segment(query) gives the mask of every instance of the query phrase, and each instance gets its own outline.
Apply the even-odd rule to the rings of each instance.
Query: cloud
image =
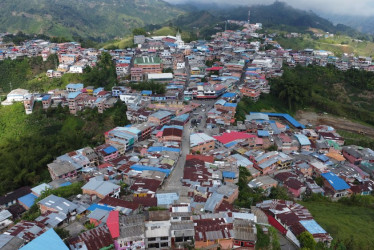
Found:
[[[294,7],[301,9],[334,14],[353,15],[366,15],[364,16],[374,15],[374,0],[282,0],[280,1],[285,2]],[[211,3],[226,5],[247,5],[245,6],[256,4],[270,4],[274,2],[274,0],[233,0],[229,1],[225,0],[194,0],[192,1],[196,3],[213,4]],[[190,3],[191,0],[165,0],[173,4],[184,3]]]

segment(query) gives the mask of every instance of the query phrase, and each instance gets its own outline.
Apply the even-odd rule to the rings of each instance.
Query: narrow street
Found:
[[[184,127],[182,140],[181,145],[181,154],[174,169],[171,173],[171,174],[164,183],[162,189],[162,190],[169,191],[175,191],[180,189],[182,185],[181,184],[181,178],[183,177],[183,173],[184,165],[186,160],[186,156],[189,152],[189,148],[190,148],[189,142],[191,122],[189,121]]]

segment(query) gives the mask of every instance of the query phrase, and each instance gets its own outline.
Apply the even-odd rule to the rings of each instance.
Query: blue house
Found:
[[[346,182],[334,173],[332,172],[327,172],[329,173],[324,173],[320,175],[324,178],[324,185],[326,189],[328,189],[326,193],[331,195],[333,199],[339,199],[339,198],[348,196],[350,187]]]

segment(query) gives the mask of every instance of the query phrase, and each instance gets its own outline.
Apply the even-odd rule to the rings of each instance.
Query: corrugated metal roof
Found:
[[[314,219],[312,220],[303,220],[299,221],[304,227],[307,231],[313,235],[314,234],[325,234],[326,232]]]
[[[69,249],[57,234],[53,229],[49,229],[49,230],[42,234],[38,237],[33,240],[23,247],[22,246],[21,250],[36,250],[34,249],[43,250],[50,250],[53,245],[53,250],[67,250]]]
[[[170,205],[172,204],[179,199],[179,195],[176,193],[158,193],[160,194],[156,194],[157,200],[157,204],[160,205]]]
[[[330,172],[326,173],[321,174],[323,178],[325,178],[336,191],[345,190],[345,189],[349,189],[350,187],[344,180],[339,177],[334,173]]]
[[[29,208],[34,204],[37,197],[37,195],[36,197],[33,193],[29,193],[31,194],[28,194],[24,196],[19,198],[18,200]]]

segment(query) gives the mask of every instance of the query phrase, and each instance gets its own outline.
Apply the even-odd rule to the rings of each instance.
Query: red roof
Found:
[[[109,93],[108,91],[101,91],[96,95],[100,96],[105,95]]]
[[[111,167],[113,167],[113,165],[109,163],[104,163],[100,165],[97,167],[100,169]]]
[[[114,211],[114,210],[110,212],[107,221],[107,225],[111,234],[112,238],[114,239],[118,237],[119,237],[120,233],[119,232],[119,211]]]
[[[119,207],[128,208],[134,210],[135,210],[139,208],[139,204],[133,203],[135,202],[127,201],[115,198],[108,196],[107,196],[98,203],[100,204],[105,204],[114,207]]]
[[[195,159],[201,160],[205,162],[213,163],[214,161],[214,156],[198,155],[187,155],[186,158],[186,160]]]
[[[220,67],[216,66],[215,67],[207,68],[206,71],[218,71],[222,69],[224,67]]]
[[[220,136],[212,136],[223,144],[225,144],[241,139],[245,139],[258,137],[255,135],[242,132],[237,132],[233,131],[229,133],[224,133]]]

